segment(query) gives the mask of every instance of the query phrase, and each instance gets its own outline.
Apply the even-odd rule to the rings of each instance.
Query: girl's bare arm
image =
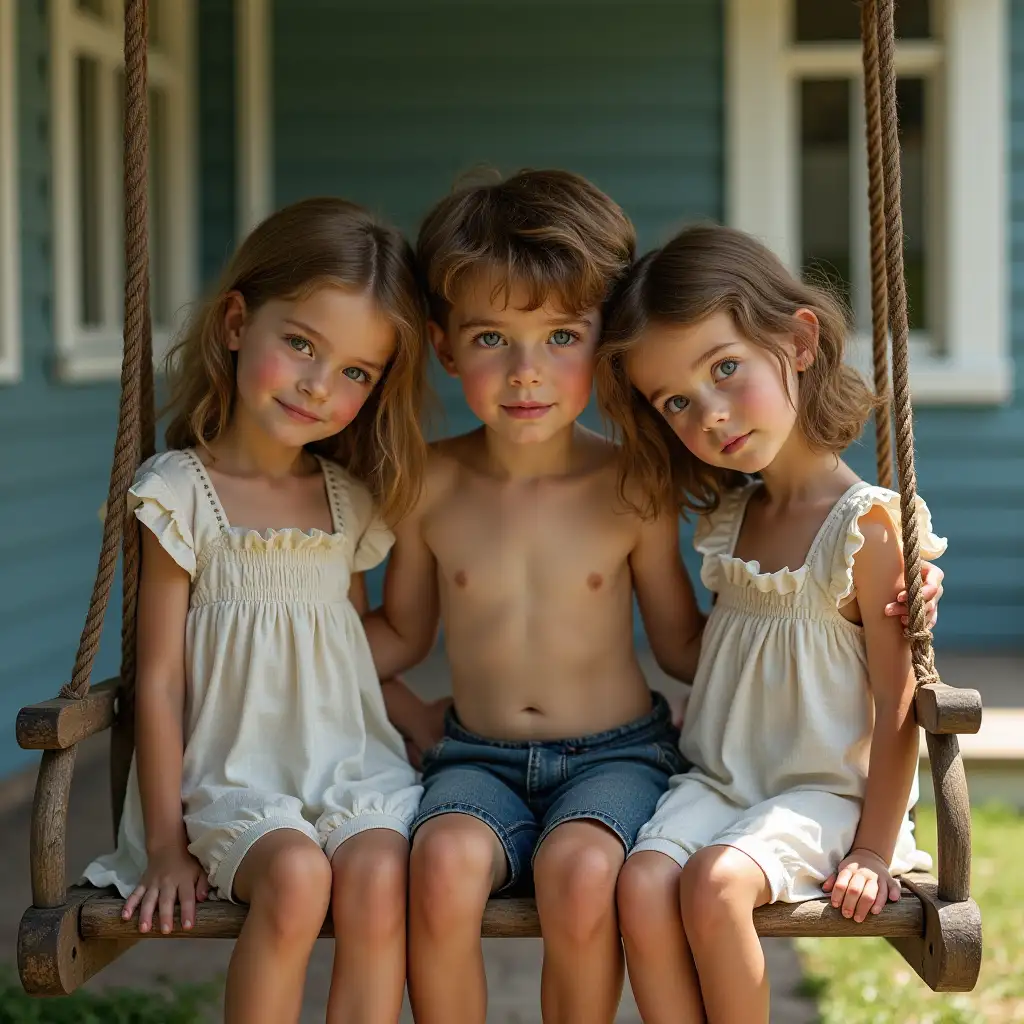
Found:
[[[172,927],[174,904],[180,900],[183,926],[191,928],[196,897],[206,898],[206,879],[199,865],[188,853],[188,841],[184,825],[181,795],[185,693],[185,633],[190,587],[189,575],[175,563],[148,528],[141,529],[142,558],[137,611],[136,756],[145,830],[148,867],[140,884],[126,902],[124,913],[127,918],[140,906],[140,930],[148,932],[154,911],[158,907],[160,928],[166,932]]]
[[[678,515],[671,511],[657,519],[640,524],[638,542],[629,556],[634,588],[652,652],[660,668],[675,679],[690,683],[695,673],[700,650],[700,640],[705,620],[698,607],[693,587],[680,555]]]
[[[919,736],[913,709],[914,681],[909,644],[899,619],[885,615],[885,606],[903,576],[904,566],[896,528],[882,508],[873,508],[859,520],[865,543],[855,557],[853,575],[866,643],[869,679],[875,717],[868,776],[861,818],[849,856],[841,864],[833,885],[825,884],[833,892],[833,904],[861,921],[869,911],[878,913],[888,899],[899,899],[899,887],[888,871],[906,809],[918,758]]]

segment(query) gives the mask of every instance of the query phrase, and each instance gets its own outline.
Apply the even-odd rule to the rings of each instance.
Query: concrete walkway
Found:
[[[214,940],[142,941],[90,983],[90,987],[154,985],[162,975],[193,982],[224,976],[231,949],[230,942]],[[29,904],[28,835],[32,779],[27,776],[0,786],[0,861],[6,869],[0,877],[0,961],[14,963],[18,923],[23,909]],[[485,951],[490,992],[489,1024],[539,1024],[540,940],[525,939],[486,940]],[[69,879],[76,878],[87,862],[110,846],[111,818],[108,803],[106,741],[105,735],[83,744],[72,790],[69,839]],[[947,682],[981,688],[987,707],[1024,708],[1024,680],[1020,658],[987,659],[981,667],[977,658],[942,658],[939,665]],[[799,995],[800,968],[792,944],[783,940],[769,940],[765,943],[773,989],[773,1023],[810,1024],[817,1019],[813,1003]],[[319,942],[311,963],[302,1022],[323,1021],[333,948],[328,941]],[[443,659],[434,658],[409,678],[411,683],[426,697],[446,693],[447,680]],[[621,1024],[639,1024],[640,1019],[627,984],[617,1020]],[[647,663],[644,667],[653,685],[671,695],[678,688]],[[411,1016],[406,1009],[402,1024],[411,1024]]]

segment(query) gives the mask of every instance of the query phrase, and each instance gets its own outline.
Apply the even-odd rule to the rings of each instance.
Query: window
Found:
[[[55,325],[59,375],[66,380],[114,379],[120,374],[124,279],[122,133],[124,97],[122,0],[51,0],[55,266]],[[149,0],[150,257],[151,303],[155,351],[162,354],[192,296],[196,207],[192,156],[195,130],[192,108],[192,0]]]
[[[899,106],[906,277],[910,310],[912,377],[915,399],[944,404],[993,403],[1008,400],[1012,390],[1006,290],[1006,0],[902,0],[896,5],[897,57],[897,101]],[[853,310],[858,331],[851,358],[865,368],[869,365],[871,324],[866,154],[859,5],[847,0],[727,0],[729,156],[729,221],[763,238],[794,268],[809,278],[824,278],[844,294]]]
[[[18,222],[17,169],[18,163],[16,100],[16,0],[0,0],[0,153],[4,154],[0,162],[0,383],[19,381],[21,374],[19,269],[20,245]]]

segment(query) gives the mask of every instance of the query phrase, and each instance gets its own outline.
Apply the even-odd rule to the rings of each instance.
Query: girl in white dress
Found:
[[[126,899],[124,918],[139,912],[139,930],[171,931],[176,903],[187,931],[206,893],[250,905],[228,972],[225,1005],[228,1021],[297,1021],[307,962],[330,903],[337,942],[328,1020],[397,1022],[403,994],[408,830],[421,794],[400,736],[390,724],[360,618],[365,602],[361,572],[381,562],[393,541],[383,516],[398,517],[415,498],[425,455],[417,416],[423,380],[425,317],[410,250],[400,234],[350,202],[316,198],[282,209],[259,226],[237,251],[212,299],[201,309],[168,361],[173,419],[166,434],[169,449],[139,467],[128,504],[143,525],[138,611],[137,746],[115,853],[93,862],[84,874],[96,886],[115,885]]]
[[[916,795],[918,744],[909,643],[882,607],[903,572],[898,494],[861,481],[838,456],[860,434],[878,399],[842,358],[847,325],[842,309],[826,294],[795,279],[763,245],[738,231],[713,226],[689,229],[640,261],[615,298],[599,360],[599,388],[604,407],[621,428],[627,472],[646,483],[651,510],[673,503],[700,513],[694,544],[703,556],[702,580],[715,597],[682,730],[681,749],[694,767],[676,778],[642,831],[618,881],[619,910],[632,986],[645,1021],[768,1021],[769,993],[764,961],[752,919],[753,909],[773,901],[797,902],[831,893],[832,904],[858,922],[899,897],[898,873],[930,864],[916,848],[907,812]],[[945,550],[920,499],[916,509],[922,557],[934,558]]]

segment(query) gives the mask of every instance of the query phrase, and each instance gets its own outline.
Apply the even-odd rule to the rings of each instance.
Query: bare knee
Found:
[[[397,833],[386,833],[384,829],[358,834],[338,848],[333,859],[332,908],[334,918],[346,935],[357,934],[360,941],[387,940],[404,931],[405,925],[408,865],[408,843]]]
[[[316,937],[322,927],[329,903],[331,887],[331,867],[323,853],[313,842],[283,844],[269,856],[263,869],[253,882],[250,898],[250,913],[269,929],[275,941],[281,944],[300,942]]]
[[[623,862],[624,852],[619,838],[602,826],[588,822],[573,822],[555,828],[542,843],[534,861],[534,879],[542,925],[546,935],[561,933],[575,941],[585,941],[615,917],[615,897],[616,881]]]
[[[635,948],[642,949],[661,942],[664,925],[679,924],[681,914],[679,897],[682,869],[675,861],[661,853],[644,851],[628,858],[619,875],[616,894],[620,929],[624,940]]]
[[[687,937],[693,946],[709,940],[726,931],[734,931],[750,920],[754,908],[763,901],[762,890],[767,888],[763,873],[753,860],[737,849],[723,846],[712,846],[699,851],[689,860],[683,871],[680,888],[680,903]]]
[[[410,902],[413,912],[430,931],[440,933],[471,921],[476,929],[495,877],[495,859],[500,848],[497,838],[483,822],[466,815],[442,815],[425,823],[416,834],[410,858]]]

